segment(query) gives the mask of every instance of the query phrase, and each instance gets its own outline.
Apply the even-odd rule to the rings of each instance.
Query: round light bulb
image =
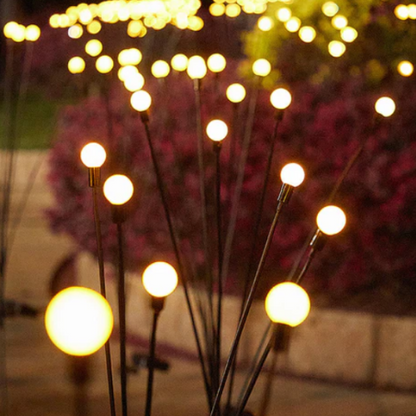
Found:
[[[11,21],[7,23],[6,23],[3,29],[4,36],[9,39],[12,39],[13,36],[16,31],[19,30],[18,27],[19,26],[17,22]]]
[[[210,56],[207,61],[208,68],[213,72],[216,73],[222,72],[225,69],[226,65],[226,60],[224,56],[218,53],[215,53]]]
[[[156,78],[163,78],[167,77],[170,72],[170,67],[168,63],[166,61],[162,60],[158,60],[153,63],[153,64],[151,68],[152,75]]]
[[[114,62],[112,58],[110,56],[106,55],[102,55],[97,59],[96,64],[96,68],[98,72],[105,74],[111,72],[114,66]]]
[[[25,26],[18,24],[17,27],[13,30],[11,39],[15,42],[19,43],[24,41],[25,39],[26,34],[26,30]]]
[[[409,11],[406,5],[401,4],[395,7],[397,8],[394,9],[394,13],[397,18],[401,20],[405,20],[409,18]]]
[[[357,38],[358,34],[357,30],[351,27],[348,26],[342,29],[341,30],[341,36],[342,40],[348,43],[350,43],[354,41]]]
[[[253,64],[252,69],[254,74],[258,76],[264,77],[270,74],[271,70],[271,65],[269,61],[265,59],[257,59]]]
[[[414,67],[412,63],[408,61],[403,61],[399,63],[397,69],[401,76],[408,77],[412,75],[414,71]]]
[[[280,176],[283,183],[295,187],[299,186],[304,181],[305,175],[304,169],[299,164],[295,163],[289,163],[282,168]]]
[[[149,93],[143,90],[141,90],[133,93],[131,97],[131,104],[133,108],[137,111],[142,112],[148,110],[151,105],[152,101],[151,97]]]
[[[409,4],[408,6],[408,10],[409,18],[413,20],[415,20],[416,18],[416,4]]]
[[[25,33],[25,37],[27,41],[31,41],[33,42],[38,40],[41,34],[40,28],[36,25],[28,25],[30,26],[26,27]]]
[[[146,290],[151,296],[158,297],[165,297],[169,295],[176,289],[178,282],[178,277],[175,269],[169,264],[165,262],[155,262],[148,266],[145,270],[142,277],[142,281],[144,286]]]
[[[301,21],[299,18],[295,17],[291,17],[288,21],[285,22],[285,27],[289,32],[294,33],[298,31],[301,25]]]
[[[302,323],[306,319],[309,314],[310,308],[310,300],[306,291],[300,286],[291,282],[284,282],[273,287],[268,294],[265,301],[265,308],[269,317],[272,322],[279,323],[295,327]]]
[[[118,56],[118,60],[119,64],[123,66],[130,65],[137,65],[141,62],[142,58],[142,54],[139,49],[133,48],[129,48],[131,49],[126,49],[121,51]]]
[[[339,41],[331,41],[328,45],[328,50],[331,56],[338,58],[344,54],[346,50],[346,47],[344,43]]]
[[[86,43],[85,48],[86,53],[91,56],[94,57],[98,56],[102,51],[103,50],[103,46],[101,42],[100,41],[96,39],[92,39]]]
[[[207,68],[206,64],[204,60],[201,56],[196,55],[189,58],[187,72],[190,78],[193,79],[201,79],[205,76],[207,72]]]
[[[70,59],[68,63],[68,70],[73,74],[78,74],[83,72],[85,68],[85,61],[80,57],[74,57]]]
[[[332,18],[331,23],[333,27],[340,30],[348,26],[348,21],[346,17],[342,15],[337,15]]]
[[[336,206],[331,205],[325,207],[319,211],[316,219],[317,225],[322,232],[327,235],[333,235],[337,234],[343,230],[346,224],[346,216],[342,209]]]
[[[89,33],[94,35],[99,33],[101,30],[102,26],[100,22],[96,20],[95,20],[88,24],[87,29],[87,30]]]
[[[243,85],[242,85],[238,83],[234,83],[229,86],[226,91],[226,95],[229,100],[234,103],[239,103],[243,101],[246,95],[246,91]]]
[[[211,15],[217,17],[222,15],[225,13],[225,9],[226,9],[224,4],[216,3],[212,3],[209,7],[209,11]]]
[[[290,104],[292,100],[292,97],[289,91],[283,88],[279,88],[275,90],[271,94],[270,98],[271,104],[272,104],[274,108],[282,110],[287,108]]]
[[[171,65],[173,69],[179,72],[181,72],[185,71],[188,65],[188,58],[183,54],[176,54],[171,60]]]
[[[103,187],[103,191],[106,198],[111,204],[116,205],[122,205],[129,201],[133,195],[134,189],[133,185],[131,181],[126,175],[116,174],[109,177],[105,182]]]
[[[265,31],[269,31],[273,28],[274,24],[273,20],[269,17],[267,16],[263,16],[261,17],[260,17],[257,23],[258,28],[262,31],[267,32]]]
[[[124,85],[127,90],[131,92],[135,92],[140,90],[144,87],[145,80],[142,74],[138,73],[134,74],[133,76],[133,74],[126,78],[124,82]]]
[[[224,121],[220,120],[216,119],[218,120],[213,120],[209,122],[206,129],[207,135],[212,141],[219,142],[223,140],[227,135],[228,133],[228,129],[227,125]]]
[[[286,7],[281,7],[276,13],[276,18],[281,22],[286,22],[292,17],[292,13],[290,9]]]
[[[91,168],[96,168],[101,167],[104,163],[106,159],[106,152],[103,146],[98,143],[92,142],[82,148],[80,156],[82,161],[86,167]]]
[[[233,18],[234,18],[240,15],[241,13],[241,7],[239,4],[233,3],[231,4],[227,4],[225,11],[225,13],[228,17]]]
[[[389,97],[382,97],[377,100],[375,104],[375,108],[376,112],[385,117],[389,117],[395,112],[396,106],[394,100]]]
[[[110,337],[113,326],[113,316],[111,308],[105,298],[93,290],[81,287],[70,287],[58,293],[51,301],[46,309],[45,318],[45,324],[48,335],[53,343],[60,349],[68,354],[78,356],[90,355],[102,347]]]
[[[306,43],[310,43],[315,39],[316,35],[316,31],[313,27],[307,26],[305,26],[301,28],[298,33],[301,40]]]
[[[81,25],[77,24],[76,24],[68,28],[68,36],[72,39],[78,39],[82,37],[83,33],[83,29]]]
[[[335,3],[331,1],[327,1],[329,2],[324,3],[322,7],[322,11],[326,16],[331,17],[335,16],[338,12],[339,10],[339,6]]]
[[[128,66],[121,67],[118,71],[118,76],[119,80],[124,82],[125,81],[130,77],[134,77],[135,75],[139,73],[137,67],[130,65],[126,65]]]

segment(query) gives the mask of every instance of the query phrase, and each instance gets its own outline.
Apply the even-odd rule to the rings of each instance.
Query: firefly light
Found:
[[[261,31],[265,31],[263,32],[269,31],[273,28],[274,24],[273,20],[269,17],[267,16],[263,16],[258,20],[257,25],[258,27]]]
[[[348,26],[342,29],[341,30],[341,36],[342,40],[348,43],[350,43],[354,41],[357,38],[358,34],[357,30],[356,30],[353,28]]]
[[[258,59],[253,63],[252,68],[254,74],[258,76],[264,77],[268,75],[271,71],[271,65],[269,61],[265,59]]]
[[[376,101],[375,108],[376,112],[385,117],[389,117],[395,112],[396,106],[394,100],[389,97],[381,97]]]
[[[286,22],[291,18],[292,14],[291,10],[290,9],[286,7],[281,7],[276,13],[276,17],[279,21],[284,22]]]
[[[106,152],[103,146],[95,142],[91,142],[84,146],[81,152],[80,156],[83,163],[86,167],[91,168],[96,168],[101,167],[104,163],[106,159]]]
[[[412,75],[414,70],[414,67],[412,63],[408,61],[403,61],[399,63],[397,69],[401,76],[408,77]]]
[[[152,101],[151,97],[149,93],[143,90],[141,90],[133,93],[131,97],[131,104],[133,108],[137,111],[141,112],[146,111],[148,110],[152,102]]]
[[[188,74],[191,79],[201,79],[206,75],[207,71],[207,67],[204,60],[201,56],[196,55],[189,58],[188,64],[187,71]]]
[[[340,30],[348,26],[348,21],[346,17],[342,15],[337,15],[332,18],[331,23],[333,27]]]
[[[151,68],[152,73],[155,78],[163,78],[167,77],[170,71],[170,67],[168,63],[166,61],[162,60],[158,60],[153,63],[153,64]]]
[[[243,85],[242,85],[238,83],[234,83],[229,86],[226,91],[226,95],[229,100],[234,103],[239,103],[243,101],[246,95],[246,91]]]
[[[143,75],[137,72],[137,73],[129,75],[124,81],[124,85],[127,90],[131,92],[135,92],[142,89],[144,85],[145,81]]]
[[[214,73],[218,73],[224,70],[226,66],[226,60],[223,55],[219,54],[220,53],[215,53],[210,56],[207,61],[208,68]]]
[[[333,235],[337,234],[343,230],[346,224],[346,216],[342,209],[336,206],[331,205],[325,207],[319,211],[316,220],[318,228],[326,235]]]
[[[188,58],[183,54],[176,54],[171,60],[171,65],[173,69],[179,72],[181,72],[185,71],[188,65]]]
[[[316,35],[316,31],[313,27],[307,26],[303,26],[299,31],[299,36],[302,41],[306,43],[310,43],[311,42],[315,39]]]
[[[83,72],[85,68],[85,61],[80,57],[74,57],[70,59],[68,63],[68,70],[73,74],[78,74]]]
[[[206,129],[207,135],[212,141],[219,142],[223,140],[227,135],[228,133],[228,129],[227,125],[224,121],[217,119],[209,122]]]
[[[296,163],[289,163],[284,166],[280,174],[282,182],[291,186],[296,187],[300,185],[304,181],[305,175],[304,169],[300,165]]]
[[[397,8],[394,9],[394,13],[397,18],[401,20],[407,20],[409,17],[409,11],[407,7],[405,5],[401,4],[395,7]]]
[[[292,100],[292,99],[291,95],[289,91],[283,88],[279,88],[275,90],[271,94],[270,98],[271,104],[272,104],[274,108],[281,110],[286,109],[290,104]]]
[[[335,16],[338,12],[339,10],[339,6],[335,3],[331,1],[324,3],[322,7],[322,11],[326,16],[331,17]]]
[[[6,23],[3,29],[4,36],[9,39],[12,39],[14,33],[18,30],[19,30],[18,27],[19,26],[17,22],[11,21],[7,23]]]
[[[117,174],[113,175],[106,180],[103,187],[103,191],[106,198],[112,205],[122,205],[129,201],[133,195],[134,189],[133,185],[131,181],[128,177],[124,175]]]
[[[285,27],[289,32],[294,33],[298,31],[301,25],[301,21],[299,18],[295,17],[291,17],[288,21],[285,22]]]
[[[40,28],[36,25],[28,25],[30,26],[26,27],[25,34],[25,38],[27,41],[31,41],[33,42],[38,40],[41,34]]]
[[[108,73],[112,70],[114,66],[114,62],[112,58],[110,56],[106,55],[102,55],[97,59],[96,63],[96,67],[97,71],[104,74]]]
[[[102,51],[103,47],[102,43],[98,40],[97,39],[93,39],[93,40],[88,41],[85,46],[85,50],[87,54],[93,57],[95,57],[99,55]]]
[[[107,301],[98,293],[91,289],[80,287],[70,287],[58,293],[50,302],[46,310],[45,317],[45,324],[48,335],[53,343],[60,349],[66,353],[71,355],[80,356],[89,355],[95,352],[105,344],[111,334],[113,326],[113,317],[111,308]]]
[[[339,41],[331,41],[328,45],[328,50],[331,56],[338,58],[344,54],[346,50],[346,47],[344,43]]]
[[[291,282],[285,282],[277,285],[272,288],[266,297],[265,306],[266,311],[269,317],[272,322],[279,323],[295,327],[302,323],[306,319],[309,314],[310,308],[310,300],[306,291],[300,286]]]
[[[159,261],[151,264],[145,270],[142,277],[142,281],[144,286],[146,290],[151,296],[156,297],[162,298],[167,296],[171,294],[176,288],[178,283],[178,277],[175,269],[168,263]]]

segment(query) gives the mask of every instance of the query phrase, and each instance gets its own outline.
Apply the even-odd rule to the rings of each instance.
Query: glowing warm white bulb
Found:
[[[258,28],[262,31],[269,31],[273,28],[274,24],[273,20],[269,17],[267,16],[263,16],[258,20],[257,24]]]
[[[96,67],[97,71],[104,74],[108,73],[112,70],[114,66],[114,62],[112,58],[110,56],[106,55],[102,55],[97,59],[96,63]]]
[[[281,171],[280,177],[283,183],[294,187],[298,186],[304,181],[305,175],[304,169],[297,163],[290,163],[285,165]]]
[[[3,32],[5,37],[11,39],[16,31],[19,30],[18,27],[19,26],[17,22],[12,21],[7,23],[6,23],[4,27],[3,28]]]
[[[234,83],[229,86],[226,91],[226,95],[229,100],[234,103],[239,103],[243,101],[246,95],[246,91],[243,85],[242,85],[238,83]]]
[[[272,322],[284,324],[295,327],[302,323],[306,319],[309,314],[310,308],[310,300],[306,291],[300,286],[291,282],[285,282],[277,285],[272,288],[266,297],[265,306],[266,311],[269,317]]]
[[[68,36],[73,39],[80,39],[83,34],[83,29],[81,25],[77,24],[76,24],[68,28]]]
[[[286,7],[281,7],[276,13],[276,17],[279,21],[284,22],[286,22],[291,18],[292,14],[291,10],[290,9]]]
[[[41,34],[40,28],[36,25],[28,25],[30,26],[26,27],[25,34],[25,38],[27,41],[31,41],[33,42],[38,40]]]
[[[26,37],[26,29],[24,25],[21,25],[19,24],[13,28],[11,35],[11,39],[15,42],[19,43],[24,41]]]
[[[337,234],[343,230],[346,224],[346,216],[342,209],[336,206],[331,205],[325,207],[319,211],[316,221],[319,228],[323,233],[329,235],[333,235]]]
[[[120,81],[126,81],[129,77],[133,77],[137,74],[139,73],[137,67],[130,65],[126,65],[128,66],[121,67],[118,71],[118,77]]]
[[[166,61],[162,60],[158,60],[153,63],[153,64],[151,68],[152,75],[156,78],[163,78],[167,77],[170,72],[170,67],[168,63]]]
[[[132,74],[125,79],[124,84],[125,88],[130,92],[134,92],[138,91],[142,89],[145,83],[145,80],[142,74],[138,73],[134,73],[136,74]]]
[[[183,54],[176,54],[171,60],[171,65],[173,69],[179,72],[185,71],[188,65],[188,58]]]
[[[131,97],[131,104],[133,108],[137,111],[141,112],[146,111],[150,108],[152,101],[151,97],[149,93],[143,90],[141,90],[133,93]]]
[[[333,27],[340,30],[348,25],[348,21],[346,17],[342,15],[337,15],[332,18],[331,23]]]
[[[271,94],[270,98],[271,104],[272,104],[274,108],[282,110],[287,108],[290,104],[292,100],[292,97],[289,91],[283,88],[279,88],[275,90]]]
[[[95,57],[99,55],[102,51],[103,50],[103,46],[101,42],[100,41],[96,39],[91,39],[93,40],[88,41],[85,46],[85,50],[88,55]]]
[[[68,63],[68,70],[73,74],[78,74],[83,72],[85,68],[85,61],[80,57],[74,57],[70,59]]]
[[[301,28],[298,33],[301,40],[306,43],[310,43],[311,42],[315,39],[316,35],[316,31],[313,27],[307,26],[305,26]]]
[[[126,49],[121,51],[118,56],[118,60],[119,64],[123,66],[130,65],[137,65],[141,62],[142,58],[142,54],[139,49],[133,48],[129,48],[131,49]]]
[[[111,334],[113,326],[113,317],[111,308],[107,301],[98,293],[90,289],[81,287],[70,287],[58,293],[51,301],[46,309],[45,318],[45,324],[47,333],[51,340],[56,346],[67,354],[79,356],[89,355],[95,352],[105,344]]]
[[[409,11],[406,5],[401,4],[395,7],[394,13],[397,18],[401,20],[405,20],[409,18]]]
[[[331,41],[328,45],[328,50],[331,56],[338,58],[344,54],[346,50],[346,47],[344,43],[339,41]]]
[[[224,70],[226,66],[226,60],[224,56],[218,53],[215,53],[210,56],[207,61],[208,68],[214,73],[218,73]]]
[[[357,30],[351,27],[348,26],[342,29],[341,30],[341,36],[342,40],[348,43],[350,43],[354,41],[357,38],[358,34]]]
[[[155,262],[148,266],[145,270],[142,277],[143,284],[147,292],[151,295],[155,297],[165,297],[169,295],[176,289],[178,282],[178,277],[175,269],[169,264],[165,262]]]
[[[205,76],[207,72],[207,68],[206,64],[204,60],[201,56],[196,55],[189,58],[187,72],[190,78],[193,79],[201,79]]]
[[[134,189],[133,185],[131,181],[128,177],[124,175],[117,174],[113,175],[106,180],[103,187],[103,191],[106,198],[111,204],[116,205],[122,205],[129,201],[133,195]]]
[[[229,4],[226,6],[225,13],[228,17],[233,18],[234,18],[240,15],[241,13],[241,7],[239,4],[233,3],[231,4]]]
[[[326,16],[331,17],[335,16],[338,12],[339,10],[339,6],[335,3],[331,1],[327,1],[329,2],[324,3],[322,7],[322,11]]]
[[[289,32],[294,33],[298,31],[301,25],[301,21],[299,18],[295,17],[291,17],[288,21],[285,22],[285,27]]]
[[[225,12],[225,4],[213,3],[209,6],[209,11],[211,15],[217,17],[223,15]]]
[[[100,31],[102,27],[101,23],[99,21],[95,20],[90,23],[89,23],[87,27],[87,31],[91,34],[98,34]]]
[[[408,77],[412,75],[414,71],[414,67],[412,63],[408,61],[403,61],[399,63],[397,69],[401,76]]]
[[[409,4],[408,6],[408,10],[409,18],[413,20],[415,20],[416,18],[416,4]]]
[[[395,112],[396,106],[394,100],[389,97],[382,97],[377,100],[375,104],[375,108],[376,112],[385,117],[389,117]]]
[[[98,143],[92,142],[84,146],[82,150],[80,155],[81,159],[85,166],[89,168],[96,168],[101,167],[104,163],[106,159],[106,152],[103,146]]]
[[[257,59],[253,64],[252,69],[254,74],[258,76],[264,77],[268,75],[271,71],[271,65],[269,61],[265,59]]]
[[[216,142],[220,142],[221,141],[226,137],[228,133],[228,129],[227,125],[224,121],[216,119],[209,122],[206,129],[207,135],[210,139]]]

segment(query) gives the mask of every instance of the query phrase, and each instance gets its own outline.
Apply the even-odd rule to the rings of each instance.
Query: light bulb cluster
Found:
[[[10,21],[4,25],[3,29],[3,33],[6,38],[11,40],[17,43],[20,43],[26,41],[30,42],[34,42],[38,40],[41,34],[41,30],[38,26],[33,24],[26,26],[13,21]]]
[[[411,3],[413,4],[411,4],[406,5],[402,4],[397,5],[394,10],[394,13],[398,20],[406,20],[410,19],[412,20],[416,20],[416,4]]]

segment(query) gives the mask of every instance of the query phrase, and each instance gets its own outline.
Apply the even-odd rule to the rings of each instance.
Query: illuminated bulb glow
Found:
[[[405,20],[409,18],[409,10],[405,5],[401,4],[395,7],[394,13],[397,18],[401,20]]]
[[[133,195],[134,189],[133,185],[131,181],[128,177],[124,175],[117,174],[113,175],[106,180],[103,187],[103,191],[106,198],[112,205],[122,205],[129,201]]]
[[[302,41],[306,43],[310,43],[311,42],[315,39],[316,35],[316,31],[313,27],[307,26],[303,26],[299,31],[299,36]]]
[[[131,104],[133,108],[137,111],[142,112],[147,110],[150,108],[152,101],[151,97],[149,93],[143,90],[134,93],[131,97]]]
[[[154,62],[151,68],[152,75],[156,78],[163,78],[167,77],[170,72],[170,67],[168,63],[163,60],[159,60]]]
[[[26,30],[25,26],[18,24],[19,25],[15,26],[12,32],[11,39],[15,42],[19,43],[24,41],[26,37]]]
[[[211,15],[217,17],[223,15],[225,12],[225,6],[224,4],[220,4],[214,3],[209,6],[209,11]]]
[[[121,67],[118,71],[118,77],[120,81],[125,81],[130,77],[134,77],[134,75],[139,73],[138,69],[135,66],[129,65]]]
[[[121,51],[118,56],[118,60],[119,64],[124,66],[129,65],[137,65],[141,62],[142,58],[142,54],[139,49],[133,48],[129,48],[131,49],[126,49]]]
[[[286,7],[281,7],[276,13],[276,17],[279,21],[283,22],[287,22],[292,16],[292,13],[290,9]]]
[[[283,88],[279,88],[275,90],[271,94],[270,98],[271,104],[272,104],[274,108],[281,110],[286,109],[290,104],[292,100],[292,97],[289,91]]]
[[[80,156],[83,163],[86,167],[91,168],[96,168],[101,167],[104,163],[106,159],[106,152],[103,146],[95,142],[91,142],[84,146],[81,152]]]
[[[175,269],[169,264],[165,262],[155,262],[148,266],[145,270],[142,277],[142,281],[144,286],[146,290],[151,296],[156,297],[165,297],[169,295],[176,289],[178,282],[178,277]]]
[[[375,108],[376,112],[385,117],[389,117],[395,112],[396,106],[394,100],[389,97],[381,97],[376,101]]]
[[[88,55],[95,57],[99,55],[102,51],[103,50],[103,46],[101,42],[98,40],[95,39],[88,41],[85,46],[85,50]]]
[[[113,326],[113,317],[111,308],[107,301],[98,293],[90,289],[79,287],[70,287],[58,293],[51,301],[46,309],[45,318],[45,324],[48,335],[53,343],[60,349],[66,353],[71,355],[80,356],[89,355],[95,352],[105,344],[111,334]]]
[[[271,65],[269,61],[265,59],[257,59],[253,64],[252,69],[254,74],[258,76],[264,77],[268,75],[271,71]]]
[[[145,84],[145,80],[142,74],[138,73],[134,74],[132,74],[125,79],[124,84],[124,85],[127,90],[131,92],[135,92],[141,90]]]
[[[408,6],[408,10],[409,18],[413,20],[415,20],[416,18],[416,4],[409,4]]]
[[[280,174],[282,182],[285,184],[295,187],[299,186],[304,181],[305,175],[304,169],[300,165],[296,163],[289,163],[284,166]]]
[[[181,72],[185,71],[188,65],[188,58],[183,54],[176,54],[171,60],[171,65],[173,69],[179,72]]]
[[[85,61],[80,57],[74,57],[70,59],[68,63],[68,70],[73,74],[78,74],[83,72],[85,68]]]
[[[401,76],[408,77],[412,75],[414,71],[414,67],[412,63],[408,61],[403,61],[399,63],[397,69]]]
[[[41,34],[40,28],[38,26],[34,25],[30,25],[26,28],[25,33],[25,38],[27,41],[31,41],[33,42],[38,40]]]
[[[14,33],[18,30],[19,30],[18,27],[19,26],[17,22],[12,21],[7,23],[6,23],[4,27],[3,28],[3,33],[6,38],[11,39],[12,39]]]
[[[339,6],[335,3],[331,1],[324,3],[322,7],[322,11],[326,16],[331,17],[335,16],[338,12],[339,10]]]
[[[206,129],[207,135],[212,141],[219,142],[223,140],[227,135],[228,133],[228,129],[227,125],[224,121],[220,120],[216,119],[218,120],[213,120],[209,122]]]
[[[77,24],[72,26],[68,29],[68,36],[73,39],[79,39],[83,34],[83,29],[81,25]]]
[[[189,58],[187,72],[190,78],[193,79],[201,79],[205,76],[207,72],[207,68],[206,64],[204,60],[201,56],[196,55]]]
[[[88,24],[87,29],[87,31],[91,34],[98,34],[101,30],[102,26],[100,22],[95,20]]]
[[[240,15],[241,13],[241,8],[239,4],[235,4],[229,4],[226,6],[225,13],[228,17],[233,18],[234,18]]]
[[[207,61],[207,65],[211,72],[218,73],[224,70],[226,66],[226,60],[223,55],[219,54],[220,53],[215,53],[209,57]]]
[[[346,224],[346,216],[342,209],[336,206],[331,205],[325,207],[319,211],[316,220],[318,228],[326,235],[333,235],[337,234],[343,230]]]
[[[308,294],[303,288],[296,284],[291,282],[285,282],[277,285],[271,289],[266,298],[265,305],[266,312],[272,322],[279,323],[295,327],[301,324],[306,319],[309,314],[310,308],[310,300]]]
[[[358,34],[358,32],[353,28],[348,26],[342,29],[341,30],[341,38],[346,42],[350,43],[354,41],[357,38]]]
[[[333,27],[340,30],[344,28],[348,25],[348,21],[346,17],[342,15],[337,15],[333,17],[331,23]]]
[[[285,22],[285,27],[289,32],[294,33],[298,31],[301,25],[301,21],[299,18],[295,17],[291,17],[288,21]]]
[[[114,66],[114,62],[112,58],[106,55],[102,55],[97,59],[96,63],[96,67],[97,71],[104,74],[108,73],[112,70]]]
[[[328,50],[331,56],[338,58],[344,54],[346,50],[346,48],[345,44],[339,41],[331,41],[328,45]]]
[[[270,17],[264,16],[258,20],[257,25],[260,30],[266,32],[266,31],[270,31],[273,28],[274,24],[273,20]]]
[[[246,96],[246,91],[243,85],[242,85],[238,83],[234,83],[229,86],[226,91],[226,95],[229,100],[234,103],[239,103],[243,101]]]

